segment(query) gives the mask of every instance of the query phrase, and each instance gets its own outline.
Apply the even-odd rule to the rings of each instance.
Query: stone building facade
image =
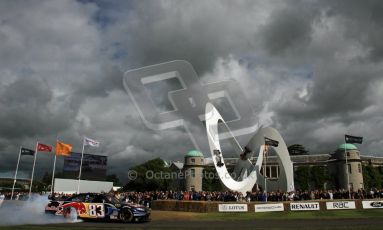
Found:
[[[352,144],[343,144],[339,146],[339,147],[329,159],[328,161],[329,163],[328,165],[330,174],[334,179],[335,187],[343,189],[348,189],[348,184],[352,190],[364,189],[363,175],[362,168],[362,161],[360,156],[360,152],[356,146]]]
[[[185,180],[185,190],[190,191],[194,190],[197,191],[202,191],[202,182],[203,170],[205,166],[204,158],[203,154],[199,151],[195,150],[192,150],[185,155],[184,162],[184,166],[183,168]]]
[[[290,156],[295,170],[303,166],[326,166],[336,188],[339,189],[348,189],[347,183],[354,190],[364,188],[363,173],[363,165],[371,165],[374,167],[383,166],[383,157],[378,157],[362,155],[356,146],[352,144],[341,144],[332,154],[318,154],[298,155]],[[205,158],[201,152],[194,150],[187,153],[184,159],[184,163],[174,162],[169,167],[174,171],[182,171],[184,174],[184,180],[177,182],[180,186],[181,190],[185,190],[189,191],[193,190],[198,191],[202,191],[202,183],[203,169],[207,167],[214,167],[212,160]],[[265,173],[270,180],[277,180],[279,176],[279,168],[276,156],[271,155],[267,157],[266,167],[261,169],[261,174]],[[237,160],[236,158],[225,158],[225,163],[228,168],[232,167],[236,164]],[[255,163],[258,157],[255,157],[250,160]]]

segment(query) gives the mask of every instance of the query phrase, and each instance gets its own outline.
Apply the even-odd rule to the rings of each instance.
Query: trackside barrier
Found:
[[[227,202],[205,201],[189,201],[167,200],[156,200],[152,202],[152,210],[174,211],[195,212],[200,212],[204,213],[209,212],[265,212],[288,211],[315,211],[354,210],[378,208],[383,209],[383,200],[325,200],[304,201],[284,202],[252,202],[248,203],[244,202]]]
[[[284,211],[284,204],[282,203],[270,203],[268,204],[255,204],[254,206],[255,212],[271,212],[280,211]]]
[[[362,201],[362,207],[365,209],[382,208],[383,208],[383,201],[379,200],[372,200],[368,201]]]
[[[290,203],[290,211],[318,211],[320,210],[320,206],[319,202],[301,202],[297,203],[295,202],[293,203],[294,202]]]
[[[335,202],[326,202],[326,209],[329,210],[343,210],[352,209],[356,209],[356,206],[355,201],[337,201]]]
[[[248,205],[246,204],[233,204],[227,203],[229,204],[218,204],[218,211],[221,212],[247,212],[248,210]]]

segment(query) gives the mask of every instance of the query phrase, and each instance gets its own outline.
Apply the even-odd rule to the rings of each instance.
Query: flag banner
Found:
[[[243,150],[243,154],[246,155],[252,152],[252,150],[246,146],[245,146]]]
[[[24,148],[22,146],[21,151],[21,155],[29,155],[33,156],[35,153],[35,151],[30,149]]]
[[[269,149],[269,145],[265,144],[264,149],[264,154],[267,154]]]
[[[356,143],[361,144],[363,141],[363,137],[353,136],[349,135],[345,135],[345,142],[348,143]]]
[[[214,155],[220,155],[221,154],[220,150],[213,150]]]
[[[89,138],[85,137],[85,143],[83,144],[88,145],[94,147],[99,147],[100,142]]]
[[[59,156],[70,156],[71,154],[72,149],[72,145],[61,142],[57,142],[56,147],[56,155]]]
[[[246,146],[245,146],[241,154],[240,153],[240,158],[241,160],[245,160],[247,156],[247,154],[248,154],[252,152],[251,149],[250,149]]]
[[[278,141],[265,137],[264,140],[265,138],[265,145],[276,147],[278,147],[279,143]]]
[[[83,161],[81,179],[84,180],[105,180],[107,172],[107,156],[89,154],[85,153],[83,155]],[[81,153],[72,152],[71,156],[65,157],[64,158],[63,177],[70,179],[78,179],[80,165],[81,163]]]
[[[43,152],[52,152],[52,146],[44,144],[38,143],[38,145],[37,150]]]

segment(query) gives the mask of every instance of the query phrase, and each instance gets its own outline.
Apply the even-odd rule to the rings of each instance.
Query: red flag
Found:
[[[43,152],[51,152],[52,150],[52,146],[39,143],[38,144],[37,150]]]

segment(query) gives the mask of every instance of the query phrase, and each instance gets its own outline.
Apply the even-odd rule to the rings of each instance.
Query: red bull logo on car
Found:
[[[104,206],[101,202],[100,204],[94,203],[90,203],[74,202],[70,202],[72,203],[65,204],[63,208],[71,207],[75,208],[79,217],[86,218],[103,218],[105,217],[105,213]]]

